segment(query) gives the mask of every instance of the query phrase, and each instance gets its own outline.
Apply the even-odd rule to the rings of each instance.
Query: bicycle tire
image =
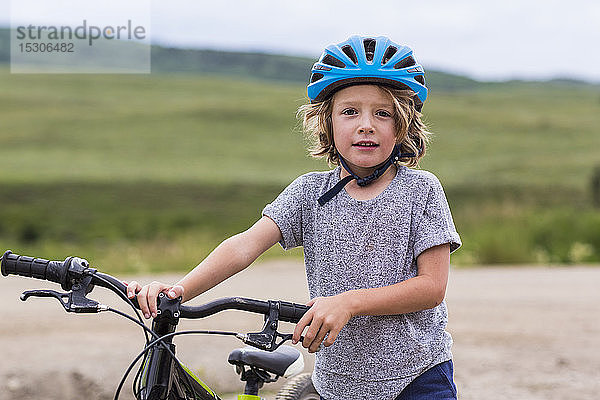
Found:
[[[315,389],[312,383],[311,377],[311,373],[303,373],[288,381],[280,390],[276,395],[275,400],[320,400],[320,396]]]

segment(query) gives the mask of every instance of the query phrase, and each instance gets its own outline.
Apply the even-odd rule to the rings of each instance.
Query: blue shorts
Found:
[[[413,380],[400,394],[395,400],[457,400],[457,390],[453,380],[453,362],[450,360],[439,364],[426,371]]]
[[[450,360],[439,364],[426,371],[413,380],[398,396],[395,400],[457,400],[457,390],[453,380],[453,362]],[[326,400],[321,397],[320,400]]]

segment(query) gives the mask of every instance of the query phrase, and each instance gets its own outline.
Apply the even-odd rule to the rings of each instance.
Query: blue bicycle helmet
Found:
[[[352,36],[346,41],[327,47],[318,62],[314,63],[311,73],[310,82],[307,87],[308,97],[312,103],[323,101],[337,90],[350,85],[364,83],[373,83],[382,84],[401,89],[409,89],[416,93],[416,102],[415,106],[419,112],[426,99],[428,90],[425,85],[424,68],[413,59],[413,52],[411,48],[392,42],[389,38],[382,36],[374,38],[370,37]]]

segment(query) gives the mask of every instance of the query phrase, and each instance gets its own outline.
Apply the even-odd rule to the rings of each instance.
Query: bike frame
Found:
[[[150,349],[143,366],[141,378],[142,380],[142,390],[138,393],[137,400],[172,399],[217,400],[221,400],[219,396],[197,377],[183,364],[172,358],[170,354],[162,346]],[[153,329],[160,337],[174,332],[176,326],[166,321],[153,321]],[[175,354],[175,346],[172,342],[172,338],[167,338],[162,342],[168,345],[171,351]]]

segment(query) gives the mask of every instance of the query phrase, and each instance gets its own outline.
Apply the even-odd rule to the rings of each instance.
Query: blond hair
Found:
[[[396,143],[401,143],[401,153],[412,153],[417,156],[400,158],[399,162],[410,167],[418,166],[419,160],[425,155],[428,142],[431,135],[421,118],[422,114],[415,108],[415,102],[414,98],[416,95],[413,91],[398,89],[377,85],[391,97],[394,107],[394,118],[396,129]],[[297,113],[297,117],[302,120],[303,132],[312,143],[309,149],[312,157],[326,157],[328,162],[333,165],[339,165],[339,158],[333,138],[332,112],[333,108],[333,95],[323,101],[300,106]]]

